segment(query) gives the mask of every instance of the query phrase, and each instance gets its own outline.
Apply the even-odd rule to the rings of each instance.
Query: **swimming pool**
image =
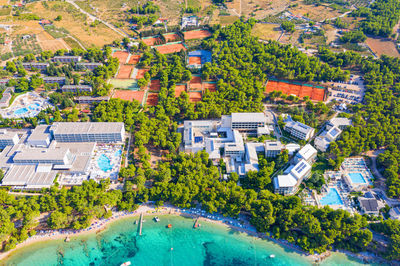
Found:
[[[31,110],[37,110],[40,106],[40,104],[36,103],[30,105],[27,107]]]
[[[122,150],[119,150],[115,152],[114,156],[118,158],[119,157],[121,156],[122,152]]]
[[[348,174],[352,182],[353,183],[364,184],[368,183],[367,182],[361,173],[350,173]]]
[[[97,162],[98,166],[102,171],[106,172],[110,170],[112,170],[113,167],[110,160],[106,155],[102,154],[98,159]]]
[[[22,108],[20,108],[14,111],[14,114],[17,115],[22,115],[28,112],[28,109],[24,107]]]
[[[343,205],[343,202],[341,198],[340,197],[339,193],[336,188],[330,188],[328,194],[324,197],[321,198],[320,203],[323,205]]]

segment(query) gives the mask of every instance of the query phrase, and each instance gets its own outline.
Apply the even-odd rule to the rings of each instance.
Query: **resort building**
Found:
[[[290,165],[284,172],[283,175],[279,175],[273,179],[274,189],[275,193],[279,193],[285,195],[292,195],[296,192],[298,187],[302,181],[310,176],[312,167],[309,163],[304,160],[300,160],[298,163]]]
[[[121,157],[124,136],[124,123],[74,123],[56,123],[51,126],[47,125],[41,125],[29,132],[20,132],[3,130],[0,137],[3,148],[0,154],[0,168],[6,171],[1,186],[10,186],[21,189],[38,189],[51,186],[57,174],[60,174],[59,183],[66,178],[71,185],[79,185],[83,180],[92,179],[98,180],[107,177],[117,180]],[[104,154],[109,151],[108,155]],[[106,144],[111,142],[114,144]]]
[[[378,201],[374,198],[359,198],[360,206],[361,209],[363,213],[373,215],[379,215],[379,211],[381,207],[379,205]]]
[[[323,152],[326,152],[330,145],[330,143],[336,140],[342,132],[338,127],[334,126],[335,127],[331,127],[330,129],[323,132],[318,136],[315,138],[314,143],[317,149]]]
[[[327,122],[326,127],[327,131],[328,130],[333,127],[336,127],[340,129],[341,130],[345,129],[347,126],[351,126],[352,125],[352,121],[350,119],[341,117],[335,117],[337,118],[333,118]]]
[[[389,214],[391,219],[400,220],[400,207],[398,206],[396,207],[394,207],[390,209]]]
[[[279,141],[266,141],[265,144],[265,156],[268,158],[272,158],[276,157],[284,150],[285,146]]]
[[[182,17],[181,24],[181,29],[183,29],[187,27],[197,27],[198,25],[198,21],[197,16],[190,16],[186,17]]]
[[[61,89],[63,93],[68,92],[76,93],[83,92],[92,92],[92,86],[86,85],[63,85]]]
[[[299,122],[295,121],[289,121],[285,124],[284,129],[284,130],[291,134],[291,136],[295,137],[295,138],[307,141],[308,140],[314,135],[314,128],[311,127]]]
[[[81,56],[54,56],[52,60],[52,61],[57,62],[67,63],[76,62],[80,62],[81,60]]]
[[[43,82],[47,84],[52,84],[57,83],[61,85],[64,85],[66,82],[66,77],[52,77],[48,76],[43,78]]]
[[[11,146],[15,145],[19,142],[19,138],[17,132],[8,130],[6,129],[1,129],[0,132],[0,149],[2,149],[6,147],[11,145]]]
[[[89,96],[80,96],[75,98],[78,102],[80,104],[88,104],[99,103],[105,101],[109,101],[110,99],[110,97],[108,96],[101,96],[97,97]]]
[[[226,115],[222,116],[221,120],[184,121],[183,137],[184,151],[195,153],[204,149],[209,154],[209,158],[216,163],[222,158],[226,161],[227,169],[227,173],[236,172],[239,176],[243,176],[249,171],[254,170],[258,170],[258,152],[265,153],[265,143],[244,143],[242,133],[252,133],[257,134],[257,128],[262,127],[266,127],[268,120],[263,113],[235,113],[230,116]],[[273,153],[278,151],[271,151]]]
[[[56,122],[50,127],[50,131],[54,139],[59,142],[100,142],[104,143],[117,142],[121,142],[124,140],[125,130],[123,122],[87,122],[83,123],[67,122]]]
[[[40,70],[44,70],[51,64],[47,63],[32,62],[28,62],[26,63],[22,63],[22,65],[25,69],[29,70],[33,70],[31,69],[35,68]]]
[[[304,160],[310,164],[311,164],[314,162],[317,155],[317,151],[312,145],[308,144],[307,144],[302,148],[301,148],[295,156],[294,160],[296,163],[302,160]]]
[[[92,62],[81,62],[76,64],[77,67],[89,70],[93,70],[98,67],[103,65],[102,63]]]
[[[8,87],[3,91],[2,96],[0,100],[0,108],[7,108],[12,97],[12,93],[14,92],[14,87]]]

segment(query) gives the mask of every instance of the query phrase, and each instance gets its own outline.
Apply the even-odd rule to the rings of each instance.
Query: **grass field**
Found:
[[[383,54],[394,57],[399,58],[400,58],[400,55],[393,41],[387,40],[380,38],[367,38],[366,42],[373,52],[379,56]]]
[[[6,16],[10,15],[11,9],[11,7],[3,7],[1,8],[0,9],[0,16]],[[1,7],[1,3],[0,5]]]
[[[219,16],[219,23],[223,26],[231,24],[235,22],[235,21],[239,19],[239,17],[237,16]]]
[[[62,28],[67,29],[69,33],[77,39],[86,47],[90,47],[95,46],[100,47],[106,44],[110,44],[115,40],[121,39],[121,36],[116,33],[103,24],[101,23],[94,27],[90,26],[91,21],[88,21],[86,15],[84,15],[74,7],[71,4],[59,1],[52,1],[45,4],[38,2],[27,5],[29,9],[42,18],[46,18],[52,20],[59,15],[63,16],[61,21],[54,21],[54,26],[57,28]]]
[[[328,6],[324,5],[314,6],[316,5],[307,5],[299,3],[296,7],[293,7],[289,9],[294,15],[298,15],[307,17],[315,21],[322,21],[326,19],[328,19],[339,16],[341,14],[338,10],[334,10],[334,9]]]
[[[280,26],[276,24],[271,24],[257,23],[254,27],[251,34],[254,36],[259,38],[263,40],[277,40],[279,37],[281,33]]]
[[[51,35],[44,31],[37,35],[37,39],[39,44],[43,50],[47,50],[56,51],[62,49],[70,49],[70,47],[66,44],[64,40],[60,39],[54,39]]]
[[[77,41],[72,38],[69,36],[68,36],[64,38],[63,39],[68,46],[72,49],[77,48],[82,48]]]

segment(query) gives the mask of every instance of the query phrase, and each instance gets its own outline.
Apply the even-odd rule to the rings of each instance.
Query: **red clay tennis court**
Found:
[[[151,80],[150,85],[150,91],[158,91],[156,92],[160,91],[161,86],[160,84],[160,80]]]
[[[202,94],[199,92],[190,92],[188,93],[189,97],[189,101],[192,102],[198,102],[202,100]]]
[[[265,93],[269,93],[273,91],[280,91],[284,94],[289,95],[295,95],[301,98],[308,96],[313,100],[318,101],[322,101],[324,100],[325,90],[321,88],[317,88],[303,85],[294,84],[283,82],[271,80],[267,82]]]
[[[203,87],[206,91],[207,90],[211,92],[215,92],[217,91],[216,87],[216,83],[203,83]]]
[[[137,74],[135,78],[138,79],[144,78],[144,74],[150,70],[148,69],[138,69],[138,70]]]
[[[202,87],[202,81],[200,76],[193,76],[190,82],[190,89],[201,89]]]
[[[147,99],[146,104],[152,106],[156,106],[158,103],[158,93],[148,93],[148,95]]]
[[[149,37],[151,38],[142,39],[142,40],[146,45],[151,46],[156,45],[161,43],[161,39],[158,37]]]
[[[145,92],[143,91],[122,90],[121,90],[115,90],[112,98],[118,98],[124,100],[131,101],[135,100],[140,102],[138,103],[142,103],[144,96]]]
[[[118,59],[120,63],[121,64],[125,64],[126,61],[129,55],[129,53],[125,51],[115,51],[112,56],[112,57],[117,58],[118,58]]]
[[[166,34],[162,35],[165,37],[166,42],[172,42],[179,41],[180,38],[178,37],[180,36],[174,33],[169,33],[171,34]]]
[[[136,64],[140,61],[140,57],[142,56],[138,55],[131,55],[129,59],[128,64]]]
[[[181,43],[177,43],[179,44],[168,44],[154,47],[162,54],[167,54],[179,52],[182,50],[187,50],[185,46]]]
[[[184,32],[184,38],[185,40],[198,39],[206,38],[211,36],[213,34],[207,30],[192,30],[194,31],[190,31]]]
[[[201,57],[194,56],[190,56],[192,57],[189,57],[189,65],[200,65],[201,63]]]
[[[117,77],[119,79],[129,79],[132,71],[133,70],[133,66],[127,65],[121,65],[118,72]]]
[[[176,85],[175,88],[175,97],[180,97],[181,93],[184,91],[186,91],[186,86],[184,85]]]

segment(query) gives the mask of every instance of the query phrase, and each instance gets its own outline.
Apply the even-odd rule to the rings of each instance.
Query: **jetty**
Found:
[[[197,229],[199,225],[198,222],[200,218],[200,217],[199,215],[195,221],[194,225],[193,226],[194,230],[196,227]]]
[[[140,214],[139,225],[139,234],[141,237],[142,233],[143,221],[143,213]]]

